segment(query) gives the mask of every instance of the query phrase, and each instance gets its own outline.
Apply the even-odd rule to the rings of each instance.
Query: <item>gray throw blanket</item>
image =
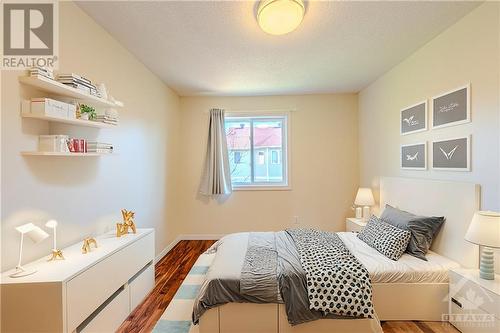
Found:
[[[208,309],[231,302],[274,303],[284,303],[289,323],[295,325],[322,318],[371,318],[373,312],[371,297],[371,284],[367,271],[347,249],[335,233],[329,233],[312,230],[297,229],[270,233],[249,233],[247,245],[232,241],[235,246],[245,246],[241,261],[241,274],[238,279],[230,278],[209,279],[202,286],[193,308],[193,322],[198,323],[200,316]],[[220,263],[228,262],[225,260],[241,260],[235,257],[231,258],[226,255],[220,258]],[[222,271],[219,275],[224,276]]]

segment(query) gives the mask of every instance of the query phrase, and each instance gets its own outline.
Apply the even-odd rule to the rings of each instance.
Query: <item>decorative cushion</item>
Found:
[[[390,259],[397,260],[401,257],[407,247],[411,234],[410,232],[393,226],[381,220],[375,216],[372,216],[363,230],[359,233],[357,237],[373,248],[375,249]]]
[[[409,230],[411,233],[410,241],[406,250],[407,253],[420,259],[427,261],[425,255],[431,246],[433,240],[439,230],[445,219],[444,217],[432,217],[418,216],[408,212],[400,210],[387,204],[381,216],[382,220],[394,226],[404,230]]]

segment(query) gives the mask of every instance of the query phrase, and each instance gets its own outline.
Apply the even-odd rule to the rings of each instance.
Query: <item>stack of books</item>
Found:
[[[97,142],[93,141],[89,141],[88,143],[87,141],[87,151],[88,153],[92,153],[111,154],[113,151],[113,146],[112,144]]]
[[[32,77],[37,77],[35,78],[42,77],[54,80],[54,74],[52,69],[47,67],[34,67],[29,70],[29,75]]]
[[[101,97],[101,93],[97,89],[95,85],[88,79],[81,76],[73,73],[67,74],[59,74],[57,79],[59,82],[77,89],[84,91],[89,94],[94,96]]]
[[[95,119],[95,120],[101,122],[114,125],[118,125],[119,119],[118,112],[114,109],[106,109],[105,113],[103,114],[98,113]]]

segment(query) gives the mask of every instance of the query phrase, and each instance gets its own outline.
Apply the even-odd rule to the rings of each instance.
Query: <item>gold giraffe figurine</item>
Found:
[[[97,243],[95,239],[91,237],[90,237],[83,239],[82,253],[85,254],[91,251],[91,245],[93,244],[96,249],[98,247]]]
[[[136,227],[134,221],[133,221],[135,214],[133,211],[128,211],[124,209],[121,210],[121,211],[123,219],[123,223],[117,223],[116,226],[116,235],[117,237],[121,237],[123,235],[128,234],[130,228],[135,235],[136,231]]]
[[[58,260],[58,259],[62,260],[66,260],[65,259],[63,255],[62,250],[57,249],[53,249],[52,251],[52,255],[51,256],[48,260],[49,261]]]

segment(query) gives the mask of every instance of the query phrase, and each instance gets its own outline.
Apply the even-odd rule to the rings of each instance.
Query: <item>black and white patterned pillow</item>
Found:
[[[411,235],[410,231],[397,228],[381,220],[375,216],[372,216],[363,230],[359,233],[357,237],[373,248],[392,260],[398,260],[404,252],[409,242]]]

